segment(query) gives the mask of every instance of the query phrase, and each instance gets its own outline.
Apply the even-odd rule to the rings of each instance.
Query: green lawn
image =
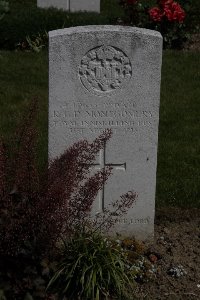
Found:
[[[167,206],[200,207],[200,122],[199,118],[200,114],[200,64],[199,53],[191,52],[186,52],[166,51],[163,56],[162,80],[159,137],[158,162],[157,183],[157,206]],[[0,51],[0,58],[0,133],[5,134],[8,139],[14,130],[21,113],[35,95],[38,97],[40,105],[39,128],[39,161],[42,166],[47,161],[47,118],[48,96],[48,58],[46,50],[40,54],[21,52],[12,52]]]
[[[173,52],[164,53],[162,73],[161,100],[160,119],[158,163],[157,184],[157,198],[159,205],[175,205],[187,207],[194,206],[200,207],[200,118],[200,61],[199,57],[200,53],[184,52]]]
[[[0,133],[4,134],[7,138],[12,134],[17,123],[19,122],[21,114],[28,105],[33,97],[38,97],[40,106],[39,125],[39,162],[41,166],[46,162],[47,154],[48,114],[47,110],[48,100],[48,56],[46,51],[38,54],[22,52],[5,52],[0,52],[0,126]]]

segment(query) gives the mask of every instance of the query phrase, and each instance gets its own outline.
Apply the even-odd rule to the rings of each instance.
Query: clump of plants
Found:
[[[108,297],[116,297],[115,299],[133,299],[135,284],[135,273],[127,268],[127,260],[126,253],[112,241],[102,236],[99,232],[89,231],[76,232],[76,235],[71,239],[64,243],[64,248],[61,261],[58,266],[57,270],[49,283],[48,288],[58,293],[60,299],[65,296],[69,299],[93,299],[97,300],[102,299],[111,299]]]
[[[97,300],[102,299],[134,299],[136,295],[135,291],[137,283],[143,283],[155,279],[157,270],[156,265],[151,263],[149,259],[147,249],[144,243],[138,241],[133,238],[117,239],[117,240],[103,236],[99,231],[87,227],[77,231],[73,238],[63,241],[62,254],[56,270],[48,285],[47,289],[58,293],[59,300],[65,296],[69,299],[93,299]]]
[[[155,6],[149,9],[149,16],[153,23],[150,25],[156,30],[160,31],[163,36],[164,42],[164,46],[171,48],[181,48],[181,47],[186,40],[186,36],[184,22],[186,15],[185,11],[184,10],[179,3],[176,2],[172,0],[158,0],[157,2],[157,6]]]
[[[178,2],[171,0],[163,0],[151,1],[147,2],[142,0],[121,0],[120,3],[124,9],[125,15],[125,23],[131,25],[153,29],[158,31],[162,34],[164,42],[164,48],[181,48],[186,40],[186,28],[185,24],[186,12],[184,8]]]
[[[136,198],[135,192],[131,191],[124,195],[109,208],[95,219],[90,217],[91,208],[98,192],[106,182],[112,171],[112,167],[106,167],[90,176],[90,167],[100,150],[104,148],[111,136],[112,132],[108,129],[91,143],[85,140],[79,141],[69,148],[59,157],[50,162],[43,172],[38,172],[36,149],[38,133],[34,124],[36,120],[38,107],[37,101],[32,101],[30,108],[26,113],[20,126],[16,131],[12,143],[6,144],[2,138],[0,142],[0,260],[1,267],[0,280],[0,291],[5,299],[50,299],[51,294],[47,295],[44,288],[52,275],[56,270],[57,262],[65,263],[65,270],[71,270],[70,285],[65,278],[61,283],[58,273],[53,277],[58,287],[56,292],[71,295],[72,287],[76,285],[80,287],[77,291],[77,295],[84,295],[89,294],[95,297],[107,296],[112,290],[118,295],[123,293],[124,283],[128,276],[125,271],[125,259],[118,249],[111,253],[112,249],[102,235],[103,231],[115,224],[115,218],[125,213],[132,205]],[[105,253],[107,264],[111,257],[112,262],[107,267],[109,271],[105,280],[104,275],[105,269],[101,271],[100,261]],[[97,269],[91,268],[91,263],[96,261],[88,254],[91,249],[91,255],[98,255],[98,264],[94,265]],[[83,257],[87,258],[87,271],[82,269]],[[76,276],[73,270],[77,270],[79,269],[81,276],[76,280]],[[64,251],[62,249],[62,240],[66,241]],[[96,281],[98,289],[93,285]],[[94,252],[97,245],[98,252]],[[120,284],[118,279],[123,280]]]
[[[48,47],[48,33],[45,31],[31,36],[27,36],[25,40],[25,41],[20,42],[16,45],[16,49],[18,50],[31,51],[38,53],[43,49]]]

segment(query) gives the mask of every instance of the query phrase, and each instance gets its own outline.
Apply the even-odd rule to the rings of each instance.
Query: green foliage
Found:
[[[135,0],[135,1],[129,3],[129,1],[127,0],[120,0],[119,2],[124,11],[124,13],[123,22],[128,25],[140,27],[147,27],[148,19],[149,19],[148,16],[147,11],[150,4],[149,2],[139,1]]]
[[[4,15],[9,12],[9,3],[6,1],[4,1],[0,0],[0,20],[4,18],[2,17],[6,16]]]
[[[135,271],[131,271],[127,268],[128,262],[126,255],[123,251],[120,246],[116,246],[116,244],[100,235],[98,232],[83,231],[81,232],[77,232],[75,236],[68,241],[64,242],[64,247],[61,261],[56,272],[49,283],[48,288],[53,290],[59,293],[60,297],[67,296],[67,299],[76,299],[80,298],[93,300],[106,299],[110,296],[118,298],[115,299],[133,299]],[[131,298],[128,297],[132,294]]]
[[[120,10],[115,0],[104,0],[102,4],[102,14],[82,12],[78,13],[71,13],[51,8],[49,9],[41,9],[36,7],[36,2],[30,1],[12,1],[10,5],[10,14],[3,19],[0,24],[0,49],[14,49],[18,45],[26,42],[26,37],[29,36],[32,40],[45,32],[57,29],[75,26],[94,25],[115,24],[116,20],[120,15]]]
[[[36,36],[31,37],[29,36],[26,37],[26,42],[20,43],[17,45],[20,50],[30,50],[37,53],[41,51],[42,49],[47,47],[48,45],[48,34],[46,31],[43,33],[38,33],[38,35]]]
[[[200,1],[198,0],[179,0],[180,3],[184,9],[186,13],[186,18],[184,23],[186,28],[185,29],[188,35],[189,34],[200,32],[200,24],[199,20],[200,12]]]
[[[161,32],[161,33],[163,37],[163,45],[164,49],[182,49],[184,44],[189,36],[187,33],[185,24],[181,23],[163,22],[165,23],[153,23],[153,22],[149,24],[149,28]]]

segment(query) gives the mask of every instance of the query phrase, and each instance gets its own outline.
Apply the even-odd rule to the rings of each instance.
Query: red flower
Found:
[[[150,17],[151,17],[153,21],[158,22],[160,22],[164,16],[171,22],[183,22],[183,21],[185,17],[185,12],[182,8],[177,2],[173,2],[173,0],[158,0],[157,3],[158,3],[158,7],[154,7],[149,10]]]
[[[173,21],[173,15],[171,10],[166,6],[165,8],[164,6],[164,14],[167,18],[169,21]]]
[[[182,8],[178,3],[174,2],[172,5],[172,7],[174,14],[173,16],[174,20],[178,20],[179,22],[183,22],[184,19],[186,15],[184,10]]]
[[[174,21],[183,22],[183,21],[185,17],[185,13],[184,11],[178,3],[174,2],[173,2],[169,5],[165,5],[164,10],[164,14],[167,18],[170,21]]]
[[[161,8],[155,7],[151,8],[149,11],[150,17],[151,17],[153,21],[157,22],[161,21],[161,20],[163,16],[163,14],[161,10],[159,9]]]

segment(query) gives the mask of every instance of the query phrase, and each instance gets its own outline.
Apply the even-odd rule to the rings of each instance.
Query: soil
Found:
[[[150,248],[150,252],[154,261],[156,272],[156,278],[153,280],[138,286],[138,292],[137,290],[138,299],[156,300],[161,299],[173,300],[196,299],[200,299],[200,209],[184,210],[173,208],[169,208],[167,209],[157,210],[155,222],[155,235],[154,244]]]

